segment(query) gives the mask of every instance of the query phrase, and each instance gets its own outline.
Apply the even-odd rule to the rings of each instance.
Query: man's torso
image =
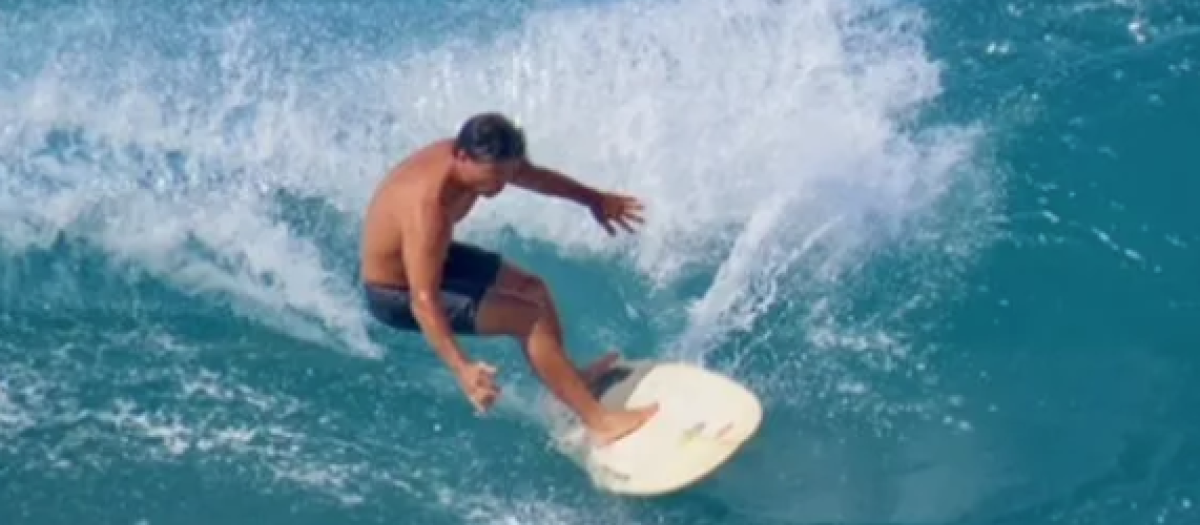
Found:
[[[398,286],[406,286],[403,264],[402,239],[402,222],[406,207],[416,206],[425,199],[435,198],[451,228],[468,214],[476,201],[476,196],[462,191],[456,191],[449,187],[448,173],[451,163],[450,148],[447,142],[441,141],[420,150],[393,169],[380,185],[368,208],[365,219],[361,251],[361,277],[365,282]]]

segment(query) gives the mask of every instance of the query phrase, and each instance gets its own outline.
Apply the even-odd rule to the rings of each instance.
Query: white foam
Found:
[[[497,109],[513,113],[526,126],[535,158],[603,188],[631,192],[647,202],[649,222],[639,236],[608,239],[583,210],[515,192],[484,204],[466,225],[466,236],[486,240],[504,228],[554,243],[578,257],[612,257],[642,273],[657,294],[698,273],[713,273],[716,279],[692,302],[675,303],[690,322],[675,338],[675,355],[698,359],[767,315],[786,315],[793,326],[777,327],[739,351],[765,349],[787,362],[792,348],[844,349],[859,354],[881,349],[895,360],[907,354],[889,325],[844,316],[856,273],[877,254],[896,248],[945,252],[930,261],[952,259],[988,195],[986,183],[968,201],[949,204],[972,158],[972,129],[918,127],[908,118],[939,94],[938,68],[922,48],[920,7],[910,3],[765,0],[634,1],[586,7],[543,8],[486,41],[426,49],[412,56],[369,57],[331,41],[293,64],[285,30],[250,21],[212,28],[213,39],[192,41],[198,55],[214,51],[217,59],[203,62],[125,43],[121,50],[76,49],[29,77],[0,81],[0,218],[15,226],[0,231],[0,246],[16,252],[49,243],[60,229],[82,235],[128,264],[155,273],[185,289],[230,295],[243,310],[305,338],[374,357],[381,352],[365,339],[353,268],[324,261],[331,248],[276,217],[273,190],[318,197],[344,219],[346,231],[318,231],[339,239],[351,238],[367,198],[386,168],[419,143],[451,132],[471,112]],[[246,432],[268,432],[232,425],[180,432],[164,419],[114,421],[166,441],[244,449]],[[272,462],[280,476],[315,484],[347,484],[370,465],[354,457],[341,472],[318,477],[319,464]],[[79,152],[55,159],[43,153],[48,132],[81,133]],[[877,396],[870,380],[849,374],[828,380],[839,396]],[[767,395],[794,399],[802,376],[779,373],[783,382],[762,386]],[[498,503],[488,522],[526,520],[525,507]],[[63,42],[107,26],[79,24],[56,29]],[[915,291],[901,286],[885,293],[902,309]],[[269,459],[287,451],[246,450]],[[307,458],[338,466],[336,457]],[[0,48],[16,42],[0,35]],[[552,507],[534,500],[529,509]]]
[[[319,247],[271,217],[268,195],[274,187],[320,197],[356,221],[384,169],[419,142],[448,133],[473,111],[499,109],[515,114],[528,129],[534,158],[603,188],[631,192],[647,202],[649,223],[637,238],[608,239],[583,211],[568,205],[530,205],[535,197],[514,193],[484,205],[466,227],[467,236],[482,237],[509,226],[584,254],[622,255],[661,287],[696,269],[717,270],[719,280],[691,310],[693,331],[684,342],[709,338],[698,334],[742,325],[791,291],[767,297],[742,292],[753,282],[775,282],[799,263],[791,244],[820,236],[824,256],[842,256],[895,232],[893,225],[926,211],[970,154],[971,135],[953,129],[920,137],[907,130],[905,117],[939,93],[938,69],[921,47],[919,11],[895,6],[879,17],[871,5],[824,2],[633,2],[587,7],[536,10],[522,23],[486,43],[434,49],[403,59],[362,60],[356,50],[331,47],[304,68],[269,62],[270,30],[251,20],[222,27],[210,44],[219,54],[217,71],[188,66],[145,48],[135,61],[71,60],[76,69],[48,67],[31,81],[0,93],[6,103],[0,117],[10,124],[1,144],[17,176],[0,195],[26,227],[4,232],[9,244],[31,243],[30,224],[52,231],[84,218],[95,220],[104,246],[188,287],[228,292],[279,318],[288,309],[321,319],[364,355],[378,355],[363,336],[351,268],[330,268],[317,257]],[[35,156],[50,130],[82,130],[86,157],[56,162]],[[235,265],[223,268],[182,248],[190,238]],[[847,263],[829,260],[803,263],[828,266],[830,276]],[[164,152],[176,150],[188,158],[176,167]],[[302,317],[283,323],[300,332]],[[303,75],[323,70],[322,83]]]
[[[649,206],[649,222],[638,237],[613,240],[603,236],[587,214],[569,205],[534,204],[534,196],[514,193],[484,207],[468,232],[479,237],[514,225],[522,234],[556,243],[581,255],[623,255],[656,285],[668,286],[695,271],[716,270],[718,280],[691,308],[691,327],[679,340],[680,355],[694,357],[719,343],[718,334],[744,326],[799,291],[779,286],[801,266],[828,283],[836,283],[880,246],[904,242],[912,236],[904,224],[936,211],[940,200],[969,166],[974,130],[953,128],[912,131],[908,117],[939,94],[938,66],[924,54],[919,11],[898,6],[872,19],[871,6],[831,2],[630,2],[599,7],[546,10],[489,45],[424,55],[402,65],[394,87],[405,93],[420,93],[419,105],[402,111],[403,118],[422,130],[445,126],[474,111],[499,108],[514,112],[527,128],[534,157],[603,188],[632,192]]]

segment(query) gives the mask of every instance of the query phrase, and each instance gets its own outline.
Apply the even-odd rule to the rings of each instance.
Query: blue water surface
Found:
[[[1195,138],[1200,136],[1200,5],[1193,1],[1080,2],[696,0],[426,2],[338,1],[143,3],[84,1],[0,3],[0,442],[1,524],[761,524],[1184,524],[1200,522],[1199,372],[1200,230]],[[581,362],[615,346],[630,356],[689,360],[730,374],[760,392],[768,410],[763,431],[734,463],[701,486],[663,499],[637,500],[602,494],[552,444],[544,392],[511,342],[471,339],[467,348],[498,366],[506,395],[493,415],[478,419],[422,339],[381,328],[362,309],[357,277],[358,232],[365,204],[383,173],[409,151],[484,109],[509,112],[528,129],[534,158],[599,187],[636,194],[648,205],[648,223],[638,235],[609,238],[578,207],[514,191],[481,205],[460,233],[546,278],[564,315],[570,352]]]

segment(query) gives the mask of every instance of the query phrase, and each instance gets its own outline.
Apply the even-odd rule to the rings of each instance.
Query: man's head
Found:
[[[498,113],[484,113],[473,116],[462,125],[454,143],[454,171],[459,181],[481,194],[490,197],[500,192],[525,160],[525,142],[523,133],[510,119]]]

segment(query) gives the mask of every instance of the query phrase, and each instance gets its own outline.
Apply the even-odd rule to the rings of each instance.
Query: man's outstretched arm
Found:
[[[634,198],[600,191],[582,184],[566,175],[556,171],[526,162],[513,178],[512,183],[520,187],[543,194],[562,198],[576,202],[590,209],[593,216],[610,236],[616,234],[614,223],[632,234],[633,228],[630,222],[642,223],[642,219],[639,213],[642,208],[641,204]]]
[[[562,173],[554,170],[536,165],[530,162],[525,162],[514,177],[512,183],[519,187],[542,194],[561,198],[573,201],[585,206],[589,206],[597,202],[601,194],[595,189],[585,185]]]

